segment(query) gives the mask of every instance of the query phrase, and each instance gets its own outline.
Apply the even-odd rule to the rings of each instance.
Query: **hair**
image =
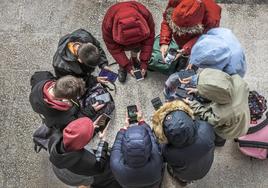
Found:
[[[57,80],[54,87],[54,95],[56,98],[75,99],[78,97],[82,96],[85,92],[85,81],[84,83],[83,79],[74,77],[75,76],[67,75],[69,76],[65,76]]]
[[[81,61],[83,63],[87,65],[93,66],[97,66],[98,62],[100,58],[100,54],[98,48],[94,45],[91,43],[82,43],[79,48],[77,53],[78,57]]]

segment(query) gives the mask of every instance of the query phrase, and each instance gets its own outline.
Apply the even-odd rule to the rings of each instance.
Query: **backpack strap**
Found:
[[[267,142],[251,141],[244,140],[234,139],[236,140],[234,141],[239,143],[239,147],[248,147],[259,148],[268,149],[268,144]]]
[[[268,112],[266,112],[266,119],[259,124],[253,127],[250,127],[248,130],[247,134],[251,134],[256,132],[260,130],[266,126],[268,125]]]

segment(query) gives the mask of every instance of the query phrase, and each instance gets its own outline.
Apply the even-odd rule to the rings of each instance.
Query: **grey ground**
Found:
[[[28,96],[30,91],[29,80],[34,71],[43,70],[52,70],[51,62],[60,36],[79,28],[85,28],[94,34],[102,43],[100,26],[105,10],[116,1],[94,0],[0,0],[0,118],[1,122],[0,129],[0,188],[7,188],[60,188],[67,187],[58,181],[53,174],[45,152],[38,154],[34,153],[31,138],[32,133],[40,121],[37,115],[32,111],[28,100]],[[220,4],[223,8],[221,26],[231,28],[241,42],[245,49],[248,65],[248,70],[245,79],[251,87],[268,97],[268,39],[267,35],[268,27],[268,1],[235,1],[241,4],[231,4],[226,0],[227,4]],[[268,161],[251,160],[238,151],[235,143],[229,141],[224,148],[217,148],[215,152],[215,161],[209,173],[205,178],[190,185],[188,187],[204,188],[233,187],[263,188],[268,187]],[[115,97],[117,107],[114,120],[109,130],[109,141],[112,143],[118,129],[123,126],[126,106],[135,102],[140,102],[148,122],[153,111],[150,100],[157,96],[162,96],[163,83],[167,77],[153,73],[149,73],[148,77],[145,81],[137,83],[133,79],[129,79],[125,85],[117,84],[118,91]],[[153,13],[157,26],[156,30],[158,33],[161,20],[161,13],[167,1],[155,0],[156,1],[141,0]],[[180,187],[165,173],[163,188]],[[110,54],[108,59],[113,62]],[[112,68],[116,70],[117,66]]]

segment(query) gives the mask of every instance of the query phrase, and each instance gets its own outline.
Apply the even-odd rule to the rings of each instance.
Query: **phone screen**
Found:
[[[135,105],[131,105],[133,106],[128,106],[127,109],[129,119],[129,123],[131,124],[139,122],[137,120],[137,106]]]
[[[103,132],[103,131],[107,126],[109,122],[111,119],[111,117],[110,116],[106,114],[102,114],[101,117],[97,123],[97,124],[99,127],[98,126],[98,131]]]
[[[144,79],[140,70],[136,70],[135,72],[134,70],[134,74],[137,81]]]
[[[189,94],[187,94],[187,90],[186,90],[182,88],[178,87],[176,90],[176,94],[177,96],[185,99],[185,98],[189,98],[189,100],[193,100],[193,95]]]
[[[103,101],[105,103],[110,102],[111,98],[110,100],[110,94],[109,93],[105,93],[100,95],[99,95],[95,97],[95,99],[98,103],[99,102]]]
[[[110,82],[115,82],[118,76],[119,75],[111,71],[106,69],[102,69],[100,73],[99,74],[100,77],[107,77]]]

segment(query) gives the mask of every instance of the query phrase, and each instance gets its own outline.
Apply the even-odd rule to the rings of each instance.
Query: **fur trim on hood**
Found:
[[[185,103],[184,102],[179,100],[175,100],[175,101],[165,103],[162,107],[155,112],[152,118],[153,130],[156,136],[159,143],[163,144],[167,144],[168,142],[168,141],[164,133],[163,126],[163,122],[166,116],[167,115],[172,112],[175,111],[180,110],[185,112],[194,119],[193,112],[189,106]]]
[[[204,30],[204,28],[203,24],[199,24],[195,26],[191,27],[180,27],[175,24],[172,19],[172,15],[174,8],[171,7],[166,10],[166,21],[168,22],[169,26],[172,30],[172,32],[178,34],[176,35],[180,36],[188,34],[194,35],[197,34],[202,34]]]

